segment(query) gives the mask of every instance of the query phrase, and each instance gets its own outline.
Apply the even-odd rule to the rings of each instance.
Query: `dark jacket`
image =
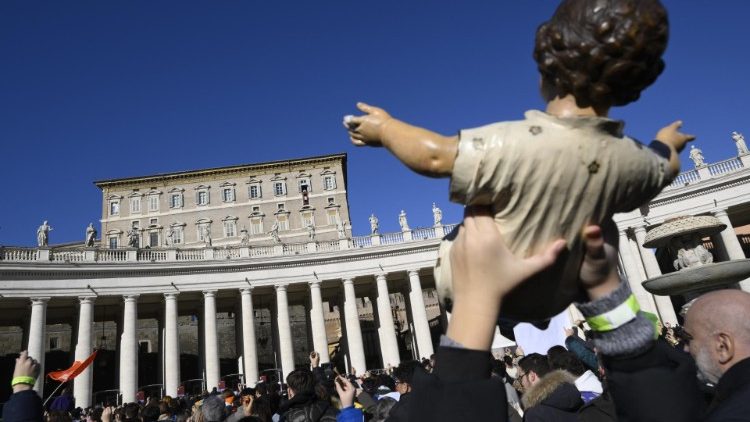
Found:
[[[699,419],[705,408],[705,402],[699,389],[696,376],[697,372],[695,363],[690,355],[680,350],[676,350],[662,341],[657,341],[640,355],[620,358],[602,356],[603,365],[606,370],[608,387],[616,408],[618,420],[622,422],[657,422],[668,421],[672,422],[695,421]]]
[[[491,378],[491,356],[489,352],[440,346],[436,354],[437,366],[432,374],[417,370],[412,380],[412,392],[408,394],[407,402],[398,402],[401,409],[400,415],[391,414],[386,422],[417,421],[441,422],[446,421],[506,421],[508,416],[507,402],[504,385],[501,378]]]
[[[613,402],[608,392],[606,391],[594,399],[584,404],[582,408],[579,411],[579,421],[584,422],[617,422],[616,410]]]
[[[576,335],[566,337],[565,342],[565,347],[571,352],[578,357],[585,366],[594,373],[598,373],[598,363],[597,358],[592,346]]]
[[[42,402],[38,394],[33,390],[25,390],[11,395],[9,400],[5,404],[3,408],[2,420],[5,422],[43,422],[42,406]]]
[[[72,411],[74,408],[74,399],[72,395],[68,394],[62,394],[54,399],[50,406],[49,410],[54,411]]]
[[[709,408],[706,416],[704,420],[708,422],[729,421],[750,421],[750,358],[741,361],[732,366],[721,378],[716,387],[716,395]]]
[[[580,393],[575,386],[575,378],[565,370],[557,370],[549,373],[544,376],[527,390],[523,396],[522,401],[525,410],[524,415],[524,421],[529,422],[562,421],[577,421],[579,409],[584,405]]]
[[[335,422],[338,411],[328,402],[319,400],[315,394],[305,393],[301,393],[296,395],[291,399],[279,407],[278,413],[281,415],[280,422]]]

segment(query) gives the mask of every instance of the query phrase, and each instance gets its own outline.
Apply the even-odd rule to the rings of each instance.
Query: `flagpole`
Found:
[[[57,387],[44,402],[43,405],[44,408],[48,402],[54,395],[67,381],[63,381],[65,382],[61,382]]]

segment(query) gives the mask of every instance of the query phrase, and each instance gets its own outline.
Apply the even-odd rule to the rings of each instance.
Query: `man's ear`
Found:
[[[733,337],[727,333],[721,332],[717,334],[716,333],[714,341],[716,355],[719,363],[724,365],[730,361],[734,358],[735,350],[735,346]]]
[[[540,377],[533,371],[529,371],[529,372],[527,376],[529,380],[529,383],[532,384],[536,383],[536,381],[538,381]]]

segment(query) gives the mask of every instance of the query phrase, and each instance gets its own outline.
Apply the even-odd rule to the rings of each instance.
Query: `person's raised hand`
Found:
[[[16,362],[13,374],[13,379],[21,377],[28,377],[30,382],[31,379],[36,380],[39,375],[40,367],[39,363],[33,358],[28,356],[28,351],[23,350],[16,360]],[[17,392],[32,389],[34,382],[28,383],[19,383],[13,386],[13,393]]]
[[[450,255],[453,284],[453,304],[452,317],[447,334],[449,338],[467,348],[475,350],[489,350],[492,340],[502,301],[506,294],[526,280],[551,266],[565,246],[565,242],[561,239],[553,242],[542,253],[526,258],[518,258],[507,248],[488,207],[466,207],[464,221],[452,245]]]
[[[693,135],[683,133],[679,131],[683,123],[682,121],[678,120],[663,128],[658,131],[655,139],[668,145],[674,147],[677,153],[681,152],[684,148],[687,142],[694,140],[696,137]]]
[[[316,351],[312,351],[309,356],[310,362],[311,367],[315,368],[319,366],[320,360],[320,356]]]
[[[356,106],[357,108],[366,114],[359,116],[348,115],[344,117],[344,125],[348,131],[349,136],[353,144],[359,146],[382,146],[382,132],[384,124],[392,118],[385,110],[360,102]]]
[[[252,409],[254,401],[254,397],[251,395],[244,395],[246,396],[242,396],[242,404],[241,402],[242,409],[244,416],[248,417],[252,415]]]
[[[103,409],[101,416],[101,421],[104,422],[111,422],[114,410],[115,409],[111,406],[105,406]]]
[[[568,327],[564,328],[565,338],[570,337],[575,335],[575,330],[574,332],[573,328],[566,328]]]
[[[339,375],[336,379],[335,386],[341,402],[342,409],[353,406],[355,393],[355,388],[351,382],[345,377]]]

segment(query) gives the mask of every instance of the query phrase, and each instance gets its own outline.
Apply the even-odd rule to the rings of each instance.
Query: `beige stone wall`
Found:
[[[110,236],[118,236],[120,248],[127,245],[127,232],[136,220],[141,232],[140,246],[144,247],[149,243],[149,232],[159,232],[159,246],[164,246],[167,229],[172,224],[184,224],[184,243],[179,247],[204,246],[198,239],[198,221],[210,220],[212,242],[214,246],[235,245],[240,243],[240,230],[244,227],[251,231],[251,215],[254,207],[259,207],[259,212],[263,217],[263,233],[250,236],[251,245],[270,244],[274,240],[267,234],[277,217],[279,206],[283,205],[288,221],[288,230],[278,232],[283,243],[300,243],[309,241],[307,229],[302,225],[303,198],[298,186],[301,179],[309,179],[309,207],[313,212],[316,229],[315,240],[321,241],[338,239],[337,226],[328,222],[327,211],[338,209],[341,221],[350,222],[345,182],[345,156],[337,155],[317,158],[224,168],[97,182],[102,191],[102,243],[106,248]],[[231,237],[225,237],[223,220],[236,217],[236,234]],[[170,195],[176,188],[182,193],[182,207],[170,208]],[[261,198],[249,199],[249,183],[258,181],[261,187]],[[286,182],[286,194],[274,195],[273,186],[276,181]],[[149,196],[154,193],[159,199],[159,211],[149,211]],[[226,187],[234,189],[234,201],[224,202],[221,191]],[[209,202],[205,205],[197,205],[197,195],[202,189],[208,192]],[[324,178],[328,175],[335,177],[335,189],[324,190]],[[133,213],[130,206],[134,196],[140,198],[140,211]],[[119,201],[119,215],[110,215],[111,201]],[[351,236],[350,225],[346,224],[346,234]]]

